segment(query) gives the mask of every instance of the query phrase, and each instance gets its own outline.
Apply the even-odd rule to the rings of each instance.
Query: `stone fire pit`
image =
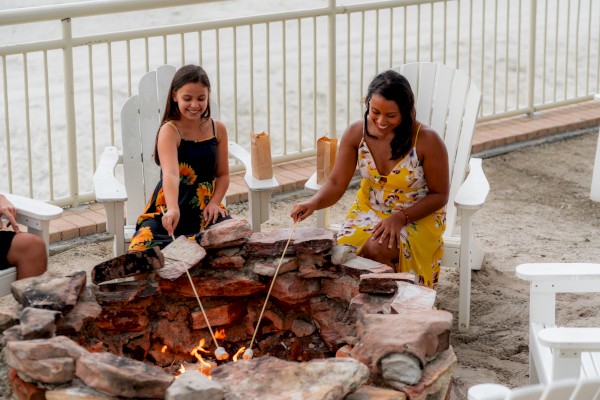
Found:
[[[355,255],[351,247],[335,245],[334,235],[330,230],[298,227],[284,257],[256,335],[253,360],[230,360],[240,348],[249,346],[272,279],[291,232],[289,228],[254,234],[246,221],[229,220],[208,229],[194,252],[177,241],[161,251],[156,248],[142,253],[125,255],[95,266],[90,284],[84,271],[61,277],[49,271],[40,277],[13,282],[12,292],[19,305],[0,309],[0,325],[10,384],[18,398],[31,398],[34,393],[51,400],[71,398],[82,393],[89,398],[242,399],[447,399],[456,358],[449,342],[452,314],[434,309],[435,291],[415,285],[413,275],[394,273],[390,267]],[[213,331],[226,337],[217,336],[218,343],[231,355],[227,361],[214,360],[215,345],[185,270],[188,269]],[[201,353],[204,367],[195,355],[200,344],[207,352]]]

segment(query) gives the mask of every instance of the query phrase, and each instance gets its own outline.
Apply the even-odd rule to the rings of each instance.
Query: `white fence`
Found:
[[[361,116],[363,92],[371,78],[380,70],[407,62],[430,61],[446,63],[467,71],[482,89],[484,98],[479,120],[533,113],[537,110],[589,99],[599,90],[600,64],[600,2],[596,0],[396,0],[344,3],[334,0],[225,0],[208,2],[199,0],[108,0],[16,9],[0,11],[0,191],[21,194],[65,206],[93,200],[92,176],[100,153],[108,143],[120,146],[119,115],[120,105],[135,91],[138,80],[145,72],[167,62],[176,66],[196,62],[206,68],[231,138],[247,147],[249,131],[268,131],[272,136],[274,163],[314,155],[315,138],[326,134],[340,136],[348,123]]]

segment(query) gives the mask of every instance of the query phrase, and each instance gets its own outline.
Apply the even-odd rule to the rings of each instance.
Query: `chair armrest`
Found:
[[[504,385],[496,384],[478,384],[469,388],[467,395],[468,400],[502,400],[510,393],[510,389]]]
[[[252,166],[250,153],[237,143],[233,141],[229,141],[228,148],[229,146],[229,154],[241,162],[244,166],[246,171],[245,174],[244,179],[250,191],[271,191],[279,187],[279,184],[275,178],[265,179],[257,179],[252,174]]]
[[[600,264],[596,263],[525,263],[517,266],[516,271],[517,278],[532,282],[546,282],[553,285],[564,284],[569,282],[573,285],[591,286],[587,283],[592,282],[592,286],[597,285],[597,290],[592,290],[592,292],[600,291]],[[557,288],[554,292],[560,292],[561,288]],[[575,292],[582,292],[586,290],[578,290]]]
[[[489,192],[490,187],[482,168],[482,160],[479,158],[471,158],[469,162],[469,172],[467,177],[460,187],[456,195],[454,202],[455,206],[460,209],[464,209],[479,210],[483,205]]]
[[[600,351],[600,328],[566,327],[555,327],[543,329],[539,332],[538,337],[540,343],[549,347],[561,350],[569,350],[575,352],[584,352],[582,351],[596,352]]]
[[[27,226],[26,223],[21,222],[23,216],[24,217],[40,220],[51,220],[59,217],[63,214],[63,209],[57,206],[29,198],[7,193],[3,195],[14,205],[17,210],[17,222]]]
[[[127,200],[127,193],[123,184],[116,179],[114,172],[118,163],[119,165],[120,156],[116,147],[112,146],[108,146],[104,150],[102,154],[97,168],[94,174],[93,181],[96,199],[99,202],[123,202]]]
[[[305,183],[305,188],[312,191],[317,191],[321,188],[322,184],[318,184],[317,181],[317,174],[315,171]]]

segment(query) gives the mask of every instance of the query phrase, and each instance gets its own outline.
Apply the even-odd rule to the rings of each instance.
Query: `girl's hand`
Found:
[[[180,209],[168,209],[168,211],[164,212],[161,220],[163,226],[167,231],[170,236],[173,236],[175,228],[176,228],[180,219]]]
[[[219,206],[219,205],[213,204],[209,202],[203,211],[203,217],[204,221],[208,224],[212,224],[216,222],[221,215],[223,217],[227,216],[227,211]]]
[[[404,213],[397,213],[381,221],[375,225],[371,239],[372,240],[377,240],[381,244],[385,244],[387,240],[387,245],[390,249],[394,247],[400,248],[400,242],[401,230],[405,224],[403,217]]]
[[[314,212],[316,208],[309,200],[305,202],[299,203],[294,205],[292,210],[291,215],[295,223],[303,220],[310,216]]]

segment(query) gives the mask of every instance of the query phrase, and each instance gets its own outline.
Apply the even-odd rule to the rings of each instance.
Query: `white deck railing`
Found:
[[[274,163],[314,155],[315,138],[327,134],[340,136],[348,122],[361,117],[363,90],[377,71],[407,62],[432,61],[449,64],[466,71],[484,92],[480,120],[530,113],[542,109],[590,99],[599,90],[600,42],[600,1],[590,0],[397,0],[344,3],[338,0],[268,1],[224,1],[176,0],[111,0],[0,11],[0,191],[28,196],[65,206],[93,200],[92,177],[100,153],[107,144],[120,146],[119,107],[135,90],[139,78],[147,71],[167,62],[175,66],[196,62],[206,68],[231,138],[247,147],[249,131],[268,131],[272,136]]]

